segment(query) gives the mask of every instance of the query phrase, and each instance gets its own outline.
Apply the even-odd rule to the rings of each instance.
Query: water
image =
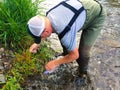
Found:
[[[74,85],[74,77],[76,72],[77,66],[76,62],[71,63],[62,65],[54,74],[48,75],[42,75],[35,77],[31,80],[30,79],[28,90],[119,90],[120,86],[120,64],[120,7],[120,0],[98,0],[106,7],[107,11],[107,16],[104,27],[103,28],[101,34],[96,42],[94,47],[92,51],[92,55],[89,66],[89,70],[88,70],[91,83],[89,83],[84,87],[79,87],[79,88]],[[46,0],[46,1],[43,5],[47,7],[50,6],[60,0],[55,0],[49,1],[51,0]],[[54,39],[51,40],[54,41]]]
[[[92,51],[92,55],[89,66],[89,70],[88,71],[90,75],[89,75],[91,82],[92,83],[88,83],[86,86],[82,87],[79,87],[79,88],[74,85],[74,80],[75,72],[77,68],[77,64],[74,62],[75,63],[66,64],[61,66],[56,73],[49,75],[44,76],[44,75],[40,77],[40,76],[32,81],[30,84],[28,89],[31,90],[119,90],[120,86],[120,64],[120,38],[120,7],[119,9],[120,4],[120,0],[97,0],[99,1],[106,7],[107,11],[107,17],[102,31],[100,36],[95,44],[95,45]],[[55,0],[52,2],[48,0],[46,0],[45,4],[43,5],[48,6],[52,6],[53,2],[55,3],[58,1],[56,0]],[[52,43],[54,40],[55,39],[52,39]]]
[[[76,73],[77,66],[78,66],[76,62],[71,63],[62,65],[60,67],[55,73],[48,75],[41,74],[30,78],[28,82],[29,84],[26,88],[25,86],[25,90],[119,90],[120,86],[120,4],[120,0],[98,0],[106,7],[107,11],[107,17],[103,28],[100,36],[96,42],[94,47],[92,51],[92,56],[89,65],[89,71],[88,69],[90,81],[88,82],[86,86],[82,87],[76,87],[75,84],[74,80]],[[57,3],[61,0],[46,0],[46,2],[41,5],[44,5],[48,10],[48,7],[52,7],[52,4]],[[61,47],[57,41],[57,46],[55,41],[57,37],[56,36],[51,38],[50,38],[53,44],[53,48],[55,48],[55,50],[61,50]],[[0,0],[1,3],[2,0]],[[54,47],[58,46],[57,47],[57,48]],[[60,48],[58,48],[59,46]],[[1,55],[0,57],[2,57]]]
[[[116,7],[120,7],[120,0],[110,0],[110,2],[109,0],[110,4]]]

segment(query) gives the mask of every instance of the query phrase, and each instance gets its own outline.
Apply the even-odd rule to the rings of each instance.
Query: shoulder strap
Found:
[[[65,34],[71,29],[71,27],[77,18],[84,9],[85,11],[84,7],[82,7],[78,10],[76,9],[72,6],[66,3],[66,1],[70,1],[68,0],[64,1],[63,1],[54,7],[49,10],[46,14],[46,15],[51,11],[61,5],[65,6],[65,7],[70,9],[71,11],[75,13],[74,15],[68,24],[64,29],[58,36],[59,36],[59,39],[62,39]]]
[[[67,0],[63,1],[58,4],[49,10],[46,14],[47,17],[48,13],[59,6],[64,2],[68,1],[70,0]]]
[[[62,2],[65,2],[63,1],[61,2],[49,10],[46,14],[46,16],[47,16],[49,12],[56,8],[62,4]]]
[[[82,7],[78,10],[73,7],[65,2],[62,2],[62,5],[68,8],[73,12],[75,13],[73,17],[72,18],[69,23],[64,29],[58,36],[59,36],[59,39],[62,39],[65,34],[71,29],[71,27],[77,18],[84,9],[84,7]]]

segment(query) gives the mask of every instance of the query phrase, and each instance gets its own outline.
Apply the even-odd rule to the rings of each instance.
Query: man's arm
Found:
[[[62,58],[56,60],[56,59],[51,61],[46,64],[45,68],[48,70],[53,70],[53,69],[61,64],[68,63],[72,62],[72,61],[77,59],[79,57],[78,48],[76,48],[68,54]]]

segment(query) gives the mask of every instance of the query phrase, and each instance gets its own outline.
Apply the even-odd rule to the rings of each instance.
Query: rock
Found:
[[[4,68],[4,67],[0,65],[0,70],[3,70]]]
[[[2,84],[6,82],[5,80],[5,76],[2,74],[0,74],[0,84]]]
[[[5,51],[4,48],[0,48],[0,52],[4,52]]]
[[[120,48],[120,42],[115,40],[109,39],[105,39],[107,40],[103,40],[102,43],[113,48]]]

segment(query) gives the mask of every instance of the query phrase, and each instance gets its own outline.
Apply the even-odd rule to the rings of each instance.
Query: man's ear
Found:
[[[47,29],[46,30],[45,28],[44,33],[47,37],[50,33],[51,32]]]
[[[50,37],[50,31],[46,29],[45,28],[41,36],[44,38],[48,37],[49,35]]]

